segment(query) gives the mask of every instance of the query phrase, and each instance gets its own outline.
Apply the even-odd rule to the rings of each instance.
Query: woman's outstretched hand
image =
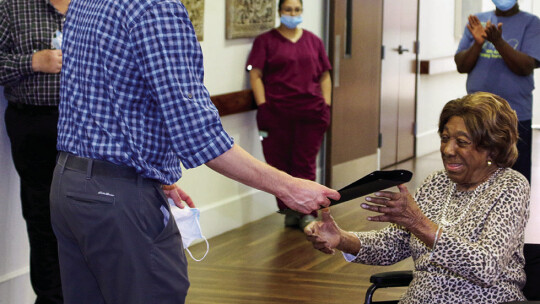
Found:
[[[366,201],[367,201],[373,204],[363,203],[361,207],[368,210],[380,213],[382,214],[368,217],[368,221],[389,222],[397,224],[409,229],[416,227],[423,221],[427,219],[420,209],[405,185],[398,185],[399,192],[381,191],[374,193],[375,196],[366,197]]]
[[[326,208],[321,211],[321,215],[322,221],[317,221],[311,222],[309,225],[305,227],[304,232],[306,235],[307,240],[311,242],[314,248],[319,250],[327,254],[334,254],[335,250],[334,249],[339,245],[341,237],[341,229],[337,225],[332,217],[328,208]]]

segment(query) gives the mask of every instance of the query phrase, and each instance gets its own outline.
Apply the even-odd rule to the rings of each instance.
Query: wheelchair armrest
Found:
[[[395,287],[404,286],[408,286],[411,281],[413,280],[412,271],[394,271],[392,272],[388,272],[378,273],[371,276],[370,282],[377,286],[377,288]]]

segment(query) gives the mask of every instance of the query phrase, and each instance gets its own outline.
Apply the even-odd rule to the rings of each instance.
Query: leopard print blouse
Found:
[[[412,256],[415,267],[411,284],[400,300],[400,304],[423,303],[496,303],[525,299],[521,291],[525,281],[523,248],[524,244],[524,231],[529,215],[529,184],[523,176],[513,169],[500,169],[473,191],[456,191],[454,184],[448,177],[444,170],[436,172],[429,176],[417,190],[415,198],[420,208],[428,218],[439,224],[443,216],[450,224],[443,227],[442,234],[433,251],[417,238],[402,227],[392,224],[381,230],[366,232],[355,232],[363,245],[357,256],[352,258],[353,262],[375,265],[390,265]]]

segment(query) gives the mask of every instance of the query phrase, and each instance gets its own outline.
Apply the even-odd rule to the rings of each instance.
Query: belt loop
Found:
[[[94,160],[90,158],[89,158],[87,163],[86,178],[87,180],[91,179],[92,175],[92,171],[93,165]]]
[[[61,151],[60,151],[58,155],[58,157],[57,164],[61,166],[61,169],[60,173],[63,174],[65,169],[65,165],[67,161],[69,155],[67,152]]]

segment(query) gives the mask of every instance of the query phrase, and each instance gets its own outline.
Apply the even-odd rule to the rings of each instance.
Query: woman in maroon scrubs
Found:
[[[303,5],[301,0],[280,0],[278,10],[281,21],[280,26],[258,36],[255,40],[247,64],[252,88],[258,108],[257,123],[263,137],[262,143],[264,155],[267,163],[293,176],[312,180],[316,180],[316,159],[325,133],[330,123],[331,81],[329,71],[331,67],[322,40],[310,32],[298,27],[302,20]],[[315,212],[308,215],[286,215],[285,226],[303,228],[317,216]],[[277,198],[278,207],[283,210],[287,207]]]

